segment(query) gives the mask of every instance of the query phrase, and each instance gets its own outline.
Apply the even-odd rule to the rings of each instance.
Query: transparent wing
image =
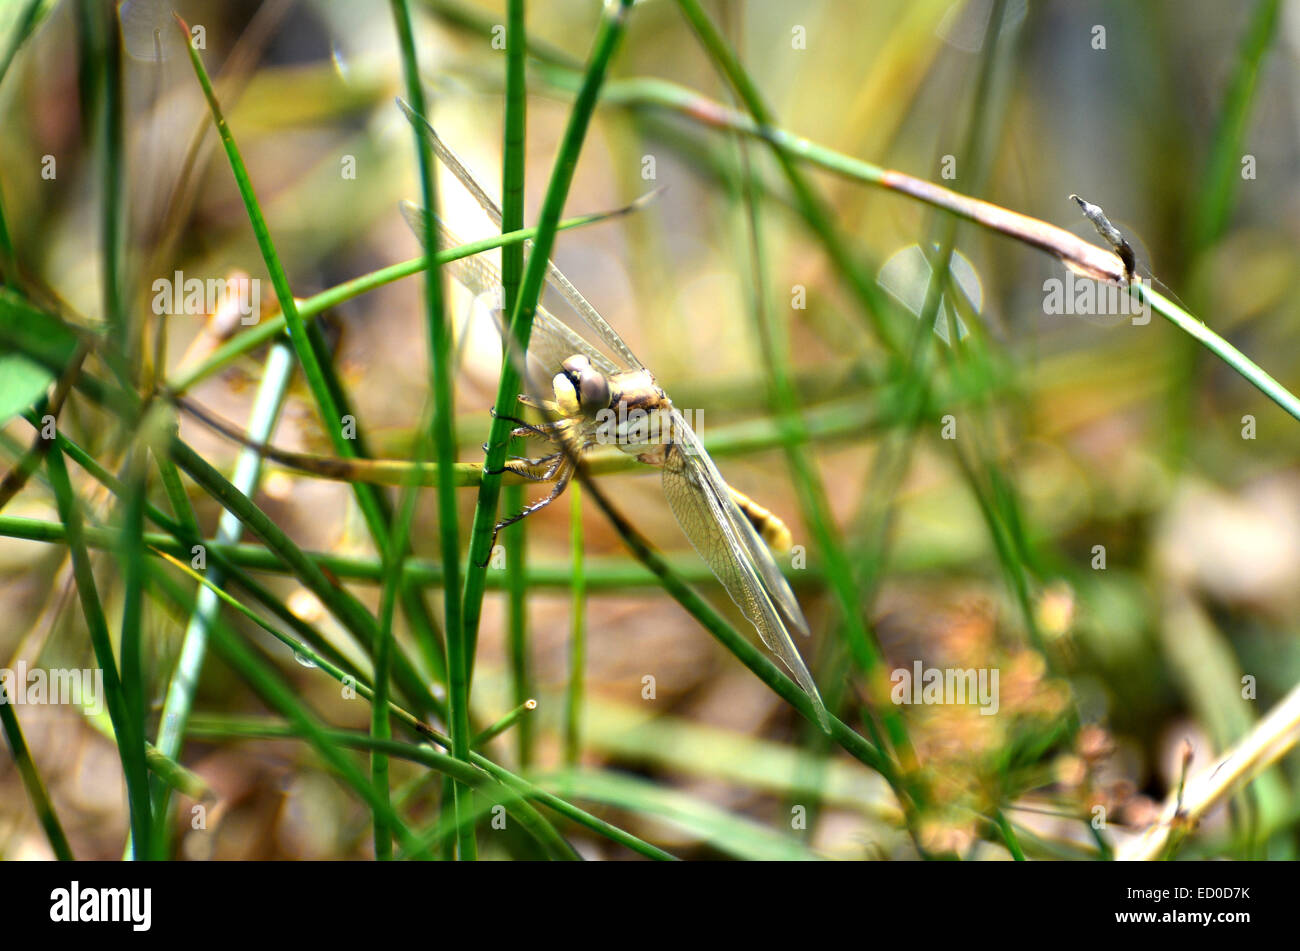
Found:
[[[606,356],[592,346],[579,334],[539,304],[530,338],[529,353],[543,369],[546,384],[559,371],[564,360],[577,353],[585,354],[597,369],[608,375],[619,372],[619,368]],[[497,269],[477,255],[451,261],[443,267],[476,296],[487,296],[492,300],[491,308],[500,328],[504,334],[504,319],[501,308],[501,278]],[[411,202],[401,202],[400,210],[410,229],[422,240],[427,212]],[[436,217],[435,223],[442,247],[455,247],[464,243]]]
[[[759,634],[766,647],[779,657],[805,692],[812,698],[822,729],[829,729],[829,718],[812,677],[796,647],[783,614],[797,620],[796,627],[806,633],[807,626],[793,596],[752,526],[733,502],[715,467],[677,412],[673,410],[673,425],[683,427],[684,441],[676,441],[669,451],[663,470],[663,487],[668,503],[688,539]],[[772,576],[780,580],[779,586],[768,583]]]
[[[443,142],[431,125],[425,118],[414,112],[406,102],[399,98],[397,103],[413,127],[424,136],[440,160],[458,179],[496,225],[500,227],[502,219],[501,210],[451,148]],[[622,339],[551,260],[547,260],[547,281],[560,292],[601,341],[626,364],[627,368],[644,368]],[[524,243],[526,252],[531,252],[532,241]]]
[[[730,490],[713,463],[696,434],[674,409],[674,438],[682,445],[693,464],[701,468],[714,484],[728,490],[722,493],[729,505],[725,506],[729,519],[736,527],[736,537],[750,560],[762,577],[769,595],[788,627],[806,637],[811,635],[807,622],[789,584],[772,557],[771,550],[761,537],[754,525],[735,503]]]

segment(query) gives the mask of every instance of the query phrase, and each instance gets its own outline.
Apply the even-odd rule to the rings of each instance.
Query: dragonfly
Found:
[[[543,413],[546,420],[538,425],[514,418],[513,435],[540,439],[555,446],[555,452],[535,458],[511,457],[506,467],[532,481],[553,483],[550,493],[497,523],[496,531],[544,508],[561,495],[574,476],[580,457],[596,446],[610,444],[661,471],[664,497],[685,535],[770,651],[778,657],[812,701],[820,727],[830,732],[829,715],[792,635],[810,636],[808,624],[793,591],[777,565],[769,546],[789,547],[790,533],[777,516],[727,484],[697,435],[646,366],[634,354],[619,335],[552,262],[547,262],[547,281],[561,293],[610,356],[568,324],[538,304],[527,349],[524,369],[533,393],[520,395],[520,403]],[[466,257],[445,266],[476,297],[488,302],[508,347],[514,338],[505,330],[500,275],[487,261]],[[499,227],[501,209],[427,121],[399,100],[400,106],[440,159]],[[400,207],[409,226],[421,241],[427,232],[427,212],[410,202]],[[433,224],[443,247],[456,246],[462,242],[435,215]],[[531,360],[540,373],[528,374],[526,360]]]

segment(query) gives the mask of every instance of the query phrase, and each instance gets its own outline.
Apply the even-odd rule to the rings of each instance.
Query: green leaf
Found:
[[[45,391],[54,378],[51,372],[20,354],[0,355],[0,425],[5,424],[18,414],[32,405]]]
[[[54,318],[32,307],[10,291],[0,289],[0,426],[34,403],[72,358],[77,344],[76,336],[70,329]]]

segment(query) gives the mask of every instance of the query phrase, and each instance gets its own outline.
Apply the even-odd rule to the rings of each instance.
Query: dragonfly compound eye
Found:
[[[565,360],[562,366],[562,375],[567,385],[566,389],[571,389],[579,407],[583,412],[592,413],[609,407],[610,391],[608,380],[591,363],[587,357],[580,355],[574,355]]]
[[[579,401],[583,411],[594,412],[608,407],[610,402],[610,388],[607,379],[593,367],[581,377],[578,388]]]

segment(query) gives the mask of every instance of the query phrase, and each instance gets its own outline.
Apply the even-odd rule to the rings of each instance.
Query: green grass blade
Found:
[[[161,549],[178,558],[188,561],[195,555],[194,546],[201,546],[216,568],[255,597],[318,648],[325,651],[338,662],[352,669],[352,664],[312,628],[296,617],[284,603],[241,569],[246,565],[255,570],[292,571],[273,551],[261,546],[232,546],[189,534],[184,527],[150,504],[145,504],[148,519],[169,533],[165,535],[146,533],[143,538],[150,547]],[[83,449],[60,432],[56,438],[59,449],[85,469],[95,479],[120,498],[127,495],[127,487],[102,467]],[[13,536],[46,541],[67,541],[67,533],[59,523],[42,523],[46,528],[38,529],[31,519],[4,519]],[[101,549],[112,549],[116,543],[115,535],[105,530],[87,526],[83,533],[86,544]],[[412,695],[417,703],[426,699],[425,692],[415,691]],[[373,575],[375,581],[381,577],[381,567],[376,564]],[[440,716],[436,703],[426,709]],[[324,564],[318,556],[313,561]],[[36,418],[29,414],[29,422]]]
[[[624,23],[631,4],[630,0],[606,3],[585,73],[583,84],[572,108],[539,217],[538,233],[523,276],[519,295],[511,315],[509,330],[517,352],[526,352],[533,319],[561,213],[575,170],[577,161],[604,77],[622,34]],[[500,476],[484,475],[475,511],[465,586],[465,628],[476,639],[486,578],[486,571],[499,500]],[[486,472],[500,471],[504,462],[512,423],[499,416],[494,418],[489,437],[489,450],[484,466]],[[521,378],[514,360],[504,358],[495,406],[512,408],[520,391]]]
[[[524,191],[526,164],[526,56],[528,48],[525,20],[524,0],[508,0],[506,26],[506,69],[502,183],[502,232],[522,229],[524,217]],[[503,539],[506,560],[507,630],[509,661],[514,700],[519,705],[525,704],[534,693],[530,670],[527,628],[527,520],[522,520],[506,530]],[[524,265],[524,248],[519,245],[503,249],[501,264],[504,310],[511,314],[516,304]],[[525,716],[516,732],[518,761],[526,769],[533,761],[533,721]],[[511,513],[523,510],[526,498],[523,485],[510,485],[504,489],[504,510]]]
[[[317,718],[284,682],[270,664],[241,642],[218,617],[210,630],[212,647],[268,705],[288,720],[294,735],[309,742],[336,774],[365,800],[372,810],[381,814],[384,820],[404,846],[415,852],[420,851],[415,836],[402,820],[376,792],[372,784],[344,751],[339,738],[320,724]],[[165,589],[176,587],[162,571],[154,571],[153,578]]]
[[[360,431],[353,439],[345,435],[344,417],[349,414],[341,403],[342,389],[330,367],[322,360],[326,350],[317,325],[305,323],[299,314],[286,273],[281,262],[237,144],[226,121],[199,53],[191,41],[188,28],[178,17],[178,24],[183,31],[192,66],[206,100],[228,160],[265,265],[270,276],[287,330],[317,408],[321,424],[337,454],[348,459],[363,455]],[[373,487],[356,482],[354,493],[377,549],[386,550],[388,536],[384,507]]]
[[[206,360],[170,381],[168,387],[171,392],[183,393],[228,366],[239,357],[266,344],[286,331],[286,320],[282,313],[241,331],[220,345]],[[305,299],[298,306],[299,316],[305,321],[312,321],[326,311],[376,288],[425,271],[429,260],[423,256],[382,268],[350,280]],[[537,228],[526,228],[465,243],[456,247],[439,250],[433,258],[439,266],[489,250],[516,246],[535,237]],[[589,214],[566,219],[556,229],[566,230],[603,222],[630,210],[631,206],[616,211]]]
[[[484,37],[490,37],[500,22],[499,18],[460,0],[420,0],[420,4],[450,26]],[[534,38],[529,38],[526,53],[539,61],[574,69],[582,69],[582,64],[577,62],[562,50]]]
[[[839,620],[862,670],[869,680],[878,678],[883,663],[881,651],[864,626],[853,572],[842,541],[834,525],[826,490],[804,448],[810,441],[796,399],[789,371],[785,330],[779,325],[765,276],[768,268],[751,167],[742,141],[740,148],[742,193],[748,242],[748,267],[753,319],[769,390],[769,400],[776,415],[778,428],[784,431],[782,445],[805,523],[811,530],[839,609]],[[896,745],[907,746],[905,729],[897,710],[877,705],[880,714],[891,726],[890,735]],[[883,749],[881,738],[871,724],[872,741]]]
[[[1275,38],[1281,5],[1279,0],[1259,0],[1242,41],[1234,72],[1226,90],[1197,195],[1190,203],[1191,221],[1187,231],[1186,254],[1192,268],[1191,300],[1196,307],[1210,298],[1202,255],[1224,235],[1242,174],[1240,163],[1246,148],[1247,127],[1264,59]],[[1165,441],[1174,463],[1182,461],[1198,418],[1194,393],[1199,350],[1185,339],[1175,343],[1177,349],[1170,368],[1169,419]]]
[[[487,771],[425,746],[415,746],[395,741],[378,741],[366,734],[337,730],[324,730],[320,736],[332,747],[349,747],[362,750],[379,750],[390,756],[422,764],[453,778],[458,782],[483,791],[484,796],[500,801],[538,842],[551,858],[572,859],[577,858],[571,847],[526,800],[530,795],[493,776]],[[247,718],[229,717],[195,717],[194,732],[195,736],[256,738],[305,738],[294,727]],[[410,853],[428,847],[430,836],[421,841],[414,839],[405,846]]]
[[[194,545],[202,544],[208,556],[222,571],[310,641],[350,667],[334,647],[322,641],[319,634],[299,620],[283,602],[241,569],[242,565],[264,570],[296,572],[301,566],[298,556],[316,566],[328,566],[328,560],[317,556],[308,560],[254,504],[205,463],[194,470],[200,473],[197,481],[219,495],[235,500],[227,507],[242,522],[263,525],[271,535],[268,548],[255,547],[242,549],[246,556],[233,561],[228,555],[241,549],[207,541],[189,534],[182,526],[151,505],[146,506],[147,518],[170,534],[170,538],[147,537],[150,544],[168,546],[171,553],[185,560],[192,558]],[[423,715],[445,716],[443,708],[403,652],[396,657],[395,676],[408,701]],[[125,486],[96,462],[94,458],[60,432],[57,436],[58,447],[101,483],[120,497],[126,494]],[[331,593],[324,601],[325,605],[347,604],[351,596],[330,584],[318,567],[309,580],[300,579],[308,589],[323,583]],[[88,528],[84,534],[87,541],[101,547],[111,547],[113,542],[110,536]],[[52,525],[40,535],[41,540],[65,539],[66,533]],[[357,635],[363,628],[351,627],[351,631],[362,645],[369,645],[371,635]],[[20,520],[12,526],[19,532],[34,527],[29,520]],[[382,578],[382,567],[376,564],[371,579]],[[192,451],[182,443],[186,460],[194,458]],[[364,625],[364,620],[358,619],[354,623]]]
[[[143,744],[131,743],[132,730],[140,727],[133,722],[120,679],[107,622],[99,596],[84,535],[84,523],[79,502],[72,487],[62,451],[55,449],[47,455],[46,466],[57,501],[60,518],[65,528],[78,594],[98,664],[103,672],[105,700],[115,733],[127,788],[132,837],[136,844],[135,857],[144,857],[141,845],[150,842],[150,806],[148,780]]]
[[[583,86],[573,106],[539,216],[538,233],[521,281],[519,294],[511,314],[509,332],[519,353],[526,352],[539,296],[562,211],[603,79],[621,36],[631,0],[620,0],[606,4],[589,61]],[[500,475],[485,475],[480,485],[473,523],[464,597],[464,646],[466,657],[465,676],[469,678],[486,582],[486,571],[497,513],[500,489]],[[493,419],[487,457],[484,464],[485,474],[502,470],[512,424],[499,415]],[[503,361],[495,406],[513,407],[522,383],[516,363],[507,356]]]
[[[197,50],[190,44],[187,30],[186,40],[192,64],[214,119],[265,263],[272,280],[289,335],[318,409],[323,426],[338,454],[346,458],[359,458],[367,455],[363,433],[358,426],[351,438],[345,434],[344,419],[355,419],[342,386],[329,360],[328,348],[316,323],[305,323],[298,314],[283,267],[276,252],[237,145],[226,123]],[[353,491],[376,549],[381,553],[387,551],[390,515],[387,499],[371,485],[354,481]],[[433,650],[428,641],[437,639],[434,624],[419,593],[403,588],[402,603],[413,629],[423,640],[426,654]]]
[[[191,536],[162,512],[150,511],[148,517],[168,533],[145,532],[144,538],[147,545],[187,561],[192,558],[191,544],[202,544],[210,561],[220,565],[235,584],[248,591],[288,623],[288,608],[245,572],[293,575],[293,570],[272,551],[257,544],[225,544],[218,540]],[[631,590],[660,586],[655,576],[640,563],[612,556],[586,559],[584,572],[587,592],[616,595]],[[341,580],[376,583],[383,580],[383,563],[378,559],[303,550],[304,557]],[[66,533],[58,522],[21,517],[0,515],[0,536],[59,544],[66,540]],[[525,576],[527,587],[569,591],[572,568],[570,560],[531,564]],[[717,579],[696,556],[683,554],[665,561],[674,575],[691,584],[718,585]],[[442,584],[442,566],[424,559],[408,558],[402,571],[405,584],[424,588]],[[811,565],[788,578],[796,586],[821,584],[822,573],[817,566]],[[86,528],[86,543],[95,549],[112,548],[112,534],[100,529]],[[506,581],[499,577],[489,582],[489,589],[504,590]],[[312,631],[299,620],[294,629]],[[442,717],[436,706],[429,713]]]
[[[425,210],[423,245],[426,255],[426,267],[424,301],[431,376],[430,387],[433,409],[430,434],[439,480],[436,495],[440,549],[447,578],[444,593],[444,612],[449,712],[454,756],[467,762],[470,749],[470,671],[461,607],[459,518],[451,475],[455,463],[454,396],[451,328],[444,313],[440,270],[436,265],[437,235],[432,220],[438,209],[434,163],[431,148],[423,136],[415,133],[422,199]],[[412,31],[409,8],[405,0],[391,0],[391,10],[397,33],[407,100],[418,115],[427,114]],[[463,860],[475,860],[477,853],[473,822],[456,820],[458,855]],[[462,798],[469,798],[469,788],[453,787],[455,807],[460,810]]]
[[[1025,854],[1019,842],[1014,829],[1002,810],[998,809],[994,816],[997,829],[1014,860],[1021,862],[1025,861]]]
[[[474,737],[472,741],[473,747],[477,749],[485,746],[506,731],[528,719],[528,714],[535,710],[538,705],[536,700],[530,698],[517,706],[495,723]]]
[[[173,438],[171,452],[178,465],[234,515],[291,569],[300,582],[321,600],[323,605],[364,645],[374,644],[378,627],[374,618],[354,596],[332,583],[316,564],[307,557],[262,510],[181,440]]]
[[[531,667],[527,622],[528,592],[532,582],[527,555],[527,519],[507,528],[503,533],[506,561],[504,579],[488,578],[484,583],[490,588],[496,581],[506,591],[508,664],[513,698],[518,705],[527,702],[534,691]],[[535,730],[531,718],[523,718],[516,731],[517,756],[520,766],[526,768],[533,763]],[[522,485],[506,486],[503,495],[505,512],[521,511],[526,499]]]
[[[711,804],[690,795],[630,775],[598,770],[570,770],[545,778],[546,785],[569,791],[578,798],[597,801],[667,821],[734,858],[752,861],[807,861],[819,858],[797,840],[749,819],[732,815]]]
[[[817,723],[817,715],[810,697],[766,655],[741,635],[679,577],[629,522],[615,509],[593,481],[584,477],[584,486],[604,512],[634,556],[652,572],[666,591],[694,617],[716,639],[762,681],[810,722]],[[832,714],[831,736],[845,751],[894,782],[899,781],[888,757]]]
[[[154,455],[154,459],[159,471],[159,478],[173,514],[179,523],[195,536],[199,535],[200,531],[194,510],[175,466],[165,454]]]
[[[173,556],[163,554],[163,558],[184,574],[188,575],[202,586],[201,593],[208,594],[237,611],[291,650],[296,660],[306,661],[374,705],[381,701],[390,713],[396,716],[418,736],[438,739],[438,735],[415,716],[386,698],[377,699],[376,689],[362,678],[335,663],[324,653],[318,651],[307,642],[290,636],[263,619],[255,612],[212,581]],[[212,612],[209,621],[217,616]]]
[[[835,267],[859,299],[870,326],[878,340],[893,352],[899,350],[895,332],[886,319],[893,310],[872,276],[853,257],[849,244],[839,232],[829,209],[807,180],[790,152],[773,142],[773,152],[795,196],[797,206],[809,227],[818,237]],[[678,0],[678,6],[714,62],[752,116],[762,138],[767,138],[767,131],[776,127],[774,118],[754,83],[697,0]]]
[[[1207,325],[1157,291],[1144,284],[1134,284],[1134,293],[1154,310],[1226,363],[1242,377],[1294,418],[1300,422],[1300,400],[1292,393],[1234,346],[1216,333]]]
[[[16,766],[31,803],[56,859],[60,861],[71,861],[75,858],[26,743],[12,703],[0,701],[0,725],[6,737]],[[0,684],[0,693],[8,688]]]
[[[389,684],[394,640],[393,623],[395,605],[404,590],[418,596],[418,592],[404,584],[403,575],[418,495],[418,481],[411,477],[404,486],[390,544],[383,558],[384,574],[381,588],[379,630],[374,650],[375,692],[372,704],[371,736],[378,741],[390,740],[392,736],[388,710]],[[385,753],[377,748],[371,752],[372,779],[379,794],[389,801],[388,760]],[[387,829],[377,821],[375,825],[376,857],[383,860],[392,859],[392,842]],[[422,439],[420,443],[420,462],[427,454],[427,441]]]
[[[139,441],[127,451],[127,493],[122,502],[122,523],[116,551],[122,567],[123,601],[120,642],[120,668],[126,729],[119,727],[116,734],[119,747],[131,746],[130,760],[144,764],[147,727],[146,688],[142,658],[142,626],[144,602],[145,562],[143,549],[144,505],[147,487],[147,448]],[[144,813],[146,823],[133,823],[131,834],[134,855],[152,857],[152,805]],[[148,829],[145,837],[139,836],[140,829]]]
[[[317,407],[323,425],[337,453],[347,459],[365,455],[360,438],[353,439],[344,434],[346,410],[341,384],[325,362],[326,350],[318,326],[302,320],[239,151],[220,108],[197,50],[186,38],[190,58],[218,130],[278,300],[287,329]],[[382,553],[390,551],[387,507],[373,486],[353,482],[354,493],[377,549]],[[444,520],[439,528],[445,539],[451,538],[453,556],[457,548],[454,500],[449,484],[440,490],[440,512]],[[427,302],[432,334],[444,333],[440,288],[435,271],[427,280]],[[379,658],[387,664],[390,636],[367,615],[373,636],[367,640]],[[441,389],[435,384],[435,430],[440,416],[450,414],[450,378],[443,378]],[[377,780],[384,790],[375,799],[387,805],[386,772],[382,757],[376,765]],[[447,599],[448,614],[457,623],[446,625],[449,632],[459,630],[459,609],[454,596]],[[438,438],[440,468],[447,452],[454,451],[454,439]],[[385,834],[381,827],[386,809],[376,813],[376,829],[379,839]],[[414,597],[405,602],[418,613],[424,608],[421,600]],[[420,617],[416,627],[427,632],[432,629],[431,621]],[[441,501],[444,495],[453,499],[449,522],[448,513]],[[438,345],[434,343],[434,374],[438,378]],[[427,200],[431,198],[428,170],[424,170]],[[382,713],[377,714],[376,727],[383,732]],[[448,664],[450,677],[455,678],[455,666]],[[387,851],[382,846],[377,851],[382,857]],[[467,745],[468,726],[462,732]],[[454,720],[457,701],[452,699]],[[460,716],[469,716],[462,706]]]
[[[1259,0],[1241,44],[1240,54],[1220,112],[1200,192],[1200,200],[1191,203],[1193,219],[1190,231],[1190,246],[1193,254],[1201,252],[1222,235],[1235,196],[1236,186],[1241,180],[1240,165],[1251,107],[1254,101],[1264,58],[1276,37],[1281,5],[1280,0]]]

